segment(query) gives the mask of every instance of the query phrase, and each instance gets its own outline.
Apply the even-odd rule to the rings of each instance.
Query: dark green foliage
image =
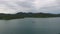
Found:
[[[44,13],[30,13],[32,12],[28,13],[18,12],[20,13],[12,14],[6,14],[0,13],[0,19],[10,20],[11,19],[15,19],[28,17],[40,18],[44,18],[51,17],[60,17],[60,14],[56,14]]]

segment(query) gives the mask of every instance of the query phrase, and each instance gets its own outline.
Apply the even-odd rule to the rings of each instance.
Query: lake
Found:
[[[56,17],[54,18],[29,18],[19,19],[7,20],[0,20],[0,34],[59,34],[60,32],[60,17]]]

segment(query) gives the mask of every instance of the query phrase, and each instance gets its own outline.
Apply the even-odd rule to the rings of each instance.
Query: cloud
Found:
[[[33,3],[35,3],[35,8],[38,10],[35,12],[39,12],[50,13],[60,13],[60,1],[58,0],[38,0],[37,2],[37,0]]]
[[[12,13],[21,12],[19,11],[24,12],[29,12],[27,11],[32,9],[32,1],[30,0],[29,1],[25,0],[0,0],[0,5],[3,5],[1,6],[0,7],[0,13]]]
[[[44,7],[39,10],[39,11],[47,13],[60,13],[60,6],[52,6],[50,7]]]
[[[55,0],[35,0],[34,3],[35,7],[38,9],[42,7],[46,7],[44,6],[48,5],[50,6],[52,3],[52,6],[55,2]]]
[[[55,0],[53,3],[47,4],[43,6],[43,7],[39,9],[39,11],[47,13],[60,13],[60,1],[59,0]]]
[[[46,12],[51,13],[59,13],[60,9],[60,0],[0,0],[0,13],[11,13],[24,12],[45,12],[48,13]]]

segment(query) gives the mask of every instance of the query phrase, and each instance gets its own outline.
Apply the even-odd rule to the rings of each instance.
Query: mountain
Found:
[[[56,14],[46,13],[34,13],[30,12],[28,13],[18,12],[20,13],[12,14],[8,14],[0,13],[0,19],[10,20],[11,19],[16,19],[23,18],[30,17],[33,18],[31,17],[36,18],[43,18],[54,17],[60,17],[60,14]]]

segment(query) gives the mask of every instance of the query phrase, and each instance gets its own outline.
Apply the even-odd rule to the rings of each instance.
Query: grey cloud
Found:
[[[51,1],[53,2],[51,4],[49,3],[50,0],[36,0],[38,2],[39,1],[39,3],[36,3],[37,6],[34,5],[34,3],[33,3],[35,0],[23,0],[23,1],[19,1],[19,0],[12,0],[10,1],[11,0],[5,1],[4,0],[2,1],[2,0],[0,0],[0,6],[2,4],[5,5],[6,8],[6,10],[11,10],[11,11],[9,11],[9,12],[13,11],[15,13],[15,12],[46,12],[47,13],[48,12],[48,13],[60,13],[60,0],[52,1],[52,0]],[[36,8],[36,7],[38,7]],[[39,7],[38,6],[39,6]],[[42,7],[41,7],[42,6]],[[1,8],[1,7],[0,7]],[[4,9],[4,8],[3,8]],[[38,8],[38,9],[37,9]],[[5,11],[6,12],[6,11]]]
[[[16,2],[17,5],[18,3],[18,5],[23,7],[30,8],[32,7],[32,3],[26,2]]]
[[[60,6],[59,5],[57,6],[45,7],[41,8],[39,11],[47,13],[60,13]]]
[[[27,0],[23,2],[23,1],[18,1],[18,0],[15,1],[10,1],[9,3],[8,1],[0,1],[1,4],[5,5],[7,10],[14,10],[14,12],[19,12],[19,11],[22,11],[22,12],[29,12],[33,8],[32,5],[33,5],[32,0]],[[8,11],[11,12],[11,11]],[[7,12],[5,11],[5,12]],[[4,9],[4,8],[3,9]],[[29,8],[30,8],[30,9]],[[29,9],[29,10],[28,10]]]

